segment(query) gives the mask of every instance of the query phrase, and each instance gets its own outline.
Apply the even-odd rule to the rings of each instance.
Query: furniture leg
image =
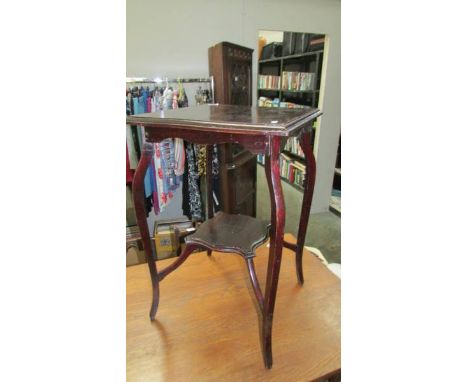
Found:
[[[312,148],[311,136],[311,132],[304,132],[300,138],[300,144],[305,156],[306,164],[306,171],[304,183],[304,190],[300,221],[298,231],[296,249],[295,247],[296,255],[296,269],[298,282],[302,285],[304,283],[302,261],[303,251],[305,240],[305,236],[308,224],[314,188],[316,173],[316,164]]]
[[[269,142],[265,160],[265,168],[266,176],[269,188],[271,204],[271,230],[268,267],[265,291],[265,297],[263,310],[262,341],[262,347],[264,358],[265,368],[272,368],[272,324],[278,281],[281,263],[284,233],[285,215],[285,208],[283,194],[281,185],[279,161],[280,151],[281,137],[275,136],[269,137]]]
[[[206,186],[207,198],[206,196],[207,204],[207,209],[206,218],[209,219],[213,217],[213,195],[212,172],[212,159],[213,145],[206,145]],[[207,255],[211,257],[212,250],[207,250]]]
[[[159,283],[156,264],[153,254],[148,226],[146,218],[144,196],[144,177],[153,157],[154,152],[154,148],[153,144],[145,143],[143,149],[142,155],[138,164],[134,177],[132,187],[133,195],[133,199],[137,222],[140,232],[151,277],[153,296],[149,319],[154,320],[155,315],[159,304]]]
[[[259,306],[259,309],[262,313],[264,305],[264,300],[256,274],[254,265],[253,258],[247,258],[246,261],[249,272],[249,275],[252,286]]]
[[[158,273],[158,277],[159,281],[161,281],[169,274],[178,268],[198,246],[187,244],[184,250],[180,256],[171,264]]]

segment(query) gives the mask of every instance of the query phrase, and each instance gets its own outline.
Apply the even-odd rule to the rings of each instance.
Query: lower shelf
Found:
[[[268,239],[269,233],[270,222],[264,221],[245,215],[241,215],[227,214],[223,212],[218,212],[214,217],[206,221],[200,225],[195,233],[186,237],[186,244],[197,244],[209,249],[221,252],[236,252],[247,258],[255,256],[255,249]]]

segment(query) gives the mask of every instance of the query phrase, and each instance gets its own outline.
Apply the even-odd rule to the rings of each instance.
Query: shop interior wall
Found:
[[[293,1],[275,0],[179,0],[175,1],[127,0],[127,47],[127,77],[208,77],[208,47],[222,41],[228,41],[255,49],[253,57],[254,62],[253,69],[254,86],[253,103],[257,97],[255,86],[257,75],[256,63],[258,59],[257,42],[259,30],[285,31],[321,33],[328,35],[325,51],[324,70],[325,81],[321,94],[321,107],[324,113],[321,119],[316,155],[317,159],[317,177],[312,212],[328,211],[336,155],[340,131],[341,109],[341,87],[340,66],[341,62],[340,10],[341,2],[337,0],[297,0]],[[182,193],[178,193],[168,213],[176,215],[180,209]]]

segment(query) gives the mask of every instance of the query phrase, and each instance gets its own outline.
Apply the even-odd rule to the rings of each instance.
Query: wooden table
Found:
[[[302,258],[306,230],[308,222],[315,180],[316,168],[311,139],[312,121],[322,114],[319,109],[313,108],[294,109],[253,107],[226,105],[205,105],[201,106],[136,115],[127,117],[127,123],[144,126],[146,143],[133,180],[133,194],[136,215],[150,271],[153,293],[150,317],[154,321],[159,304],[160,281],[184,263],[192,252],[198,248],[205,248],[210,255],[212,250],[223,252],[235,252],[243,257],[247,265],[259,316],[260,339],[265,367],[270,369],[273,363],[272,354],[272,325],[283,246],[295,251],[297,277],[299,284],[304,284]],[[264,153],[265,157],[265,170],[270,192],[271,210],[271,225],[246,216],[223,214],[213,217],[212,199],[208,198],[208,220],[199,227],[196,233],[186,238],[187,245],[183,253],[172,263],[160,272],[157,271],[152,250],[144,205],[144,191],[143,180],[154,153],[153,143],[176,137],[195,143],[207,145],[207,173],[208,195],[211,195],[211,159],[212,145],[219,143],[239,143],[254,154]],[[280,175],[280,153],[286,142],[287,137],[297,136],[305,156],[306,166],[303,201],[297,237],[297,245],[283,241],[284,235],[285,211]],[[254,267],[255,248],[267,239],[270,227],[270,242],[268,268],[263,294]]]
[[[303,268],[307,281],[302,287],[296,282],[294,252],[285,248],[281,269],[273,329],[275,341],[275,367],[269,370],[263,367],[257,328],[258,317],[253,304],[255,297],[248,286],[250,282],[248,273],[241,257],[215,252],[209,259],[204,252],[193,254],[179,271],[169,275],[161,285],[161,303],[156,321],[147,320],[147,301],[151,298],[150,277],[144,264],[127,267],[127,382],[185,381],[286,381],[290,382],[323,380],[323,376],[336,375],[340,370],[340,281],[314,256],[306,251],[303,258]],[[263,286],[266,279],[268,257],[268,249],[265,244],[258,248],[255,260],[259,280]],[[158,261],[158,265],[169,265],[172,259]],[[287,234],[288,241],[294,242],[294,238]]]

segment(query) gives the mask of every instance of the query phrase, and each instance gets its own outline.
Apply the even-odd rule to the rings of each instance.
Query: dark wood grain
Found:
[[[257,300],[257,302],[259,309],[260,314],[260,318],[262,318],[264,306],[264,297],[262,293],[261,288],[259,284],[255,269],[254,262],[253,258],[247,258],[246,260],[248,269],[249,271],[249,275],[254,293]]]
[[[227,213],[236,214],[238,213],[255,217],[256,207],[256,155],[234,143],[220,143],[218,149],[220,171],[219,175],[220,185],[220,194],[221,210]],[[213,76],[215,89],[214,102],[219,104],[252,106],[252,49],[227,42],[221,42],[209,48],[209,75]]]
[[[203,105],[164,111],[127,116],[127,124],[149,126],[156,128],[159,126],[167,128],[182,126],[186,129],[209,131],[228,131],[232,133],[255,134],[263,134],[287,136],[293,135],[295,131],[300,130],[302,126],[321,115],[320,109],[314,108],[284,108],[256,107],[218,104],[220,105]]]
[[[147,262],[150,272],[153,292],[152,303],[150,311],[150,319],[154,320],[158,308],[159,300],[159,283],[156,263],[153,254],[152,248],[146,216],[144,198],[144,178],[154,153],[154,145],[147,143],[143,146],[143,151],[134,176],[132,187],[133,200],[138,227],[140,231]]]
[[[252,105],[252,55],[253,49],[228,42],[221,42],[209,48],[208,52],[209,64],[209,75],[214,77],[215,95],[214,99],[216,103],[233,105]]]
[[[263,312],[263,322],[261,334],[262,340],[262,348],[264,356],[264,361],[266,368],[271,368],[273,363],[272,354],[272,333],[273,317],[277,288],[282,256],[285,218],[284,199],[282,191],[280,174],[279,159],[281,143],[281,137],[270,136],[269,148],[265,160],[265,168],[267,181],[270,193],[271,207],[271,235],[269,256],[267,277],[265,291],[265,300]]]
[[[223,252],[235,252],[246,258],[255,256],[255,248],[262,244],[268,239],[269,227],[269,222],[262,221],[245,215],[233,215],[222,212],[218,212],[213,218],[202,223],[198,228],[196,232],[191,235],[187,236],[185,240],[187,244],[195,244],[207,249]]]
[[[302,266],[302,257],[305,240],[305,236],[309,219],[314,189],[316,173],[316,164],[312,149],[311,133],[305,131],[300,137],[300,145],[304,153],[306,164],[306,171],[304,183],[303,201],[297,237],[296,254],[296,266],[298,282],[303,285],[304,281]]]
[[[145,137],[148,142],[159,142],[167,138],[181,138],[190,142],[203,145],[225,143],[238,143],[251,152],[255,154],[264,152],[268,138],[267,135],[261,134],[254,135],[250,134],[244,134],[240,132],[236,133],[235,132],[226,130],[222,131],[215,131],[213,130],[209,132],[201,130],[188,129],[183,127],[167,126],[162,125],[160,126],[145,126]]]
[[[206,213],[207,219],[211,219],[214,215],[213,206],[213,176],[212,172],[213,146],[208,144],[206,147],[206,179],[207,211]],[[207,256],[211,256],[212,251],[210,248],[207,252]]]
[[[202,224],[194,234],[186,238],[187,248],[183,255],[158,275],[152,251],[144,207],[144,195],[143,180],[153,154],[153,145],[146,143],[135,176],[133,186],[136,215],[148,261],[153,289],[153,297],[150,318],[154,319],[159,301],[159,281],[177,268],[186,261],[192,251],[199,247],[220,252],[234,252],[242,255],[246,262],[259,311],[261,343],[265,367],[272,368],[272,336],[273,318],[283,247],[285,211],[280,177],[279,156],[287,135],[302,135],[300,141],[312,171],[306,171],[306,190],[304,198],[296,255],[297,270],[302,276],[302,250],[315,177],[315,162],[310,145],[311,121],[322,113],[317,109],[291,109],[257,108],[221,105],[215,106],[206,106],[174,110],[164,115],[153,113],[127,118],[127,122],[144,125],[147,142],[158,142],[163,139],[177,137],[199,144],[232,143],[239,143],[253,153],[264,153],[266,157],[265,169],[270,192],[271,208],[271,229],[269,257],[264,296],[262,295],[252,259],[258,246],[267,240],[269,222],[262,222],[248,216],[220,214]]]
[[[184,249],[182,253],[168,266],[162,270],[158,273],[158,277],[159,281],[161,281],[169,274],[175,270],[181,265],[182,265],[189,256],[192,253],[197,249],[197,245],[193,245],[187,244]]]

